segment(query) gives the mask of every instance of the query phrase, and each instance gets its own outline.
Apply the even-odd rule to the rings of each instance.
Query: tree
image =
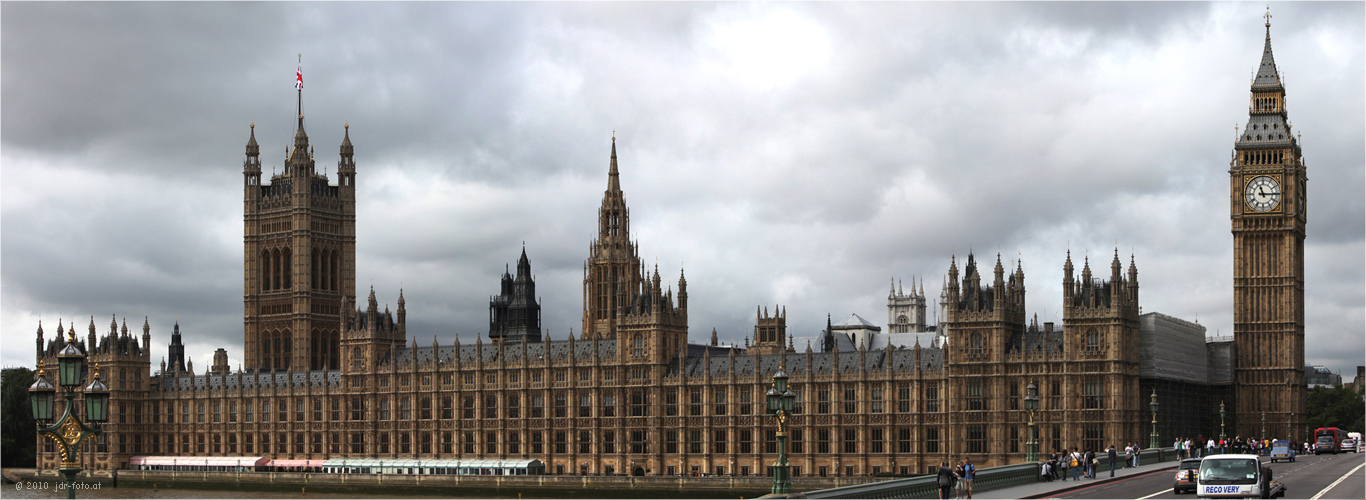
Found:
[[[1335,427],[1348,431],[1362,432],[1366,430],[1366,403],[1362,396],[1351,390],[1340,385],[1330,387],[1316,387],[1309,390],[1308,395],[1308,426],[1312,429],[1324,427]]]
[[[31,369],[21,368],[6,368],[0,371],[0,467],[34,467],[36,462],[36,426],[32,416],[31,404],[29,400],[28,389],[34,382],[35,374]]]

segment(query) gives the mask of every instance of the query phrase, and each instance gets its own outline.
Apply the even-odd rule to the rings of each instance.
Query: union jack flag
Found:
[[[303,84],[302,77],[301,64],[296,71],[296,90],[302,90]]]

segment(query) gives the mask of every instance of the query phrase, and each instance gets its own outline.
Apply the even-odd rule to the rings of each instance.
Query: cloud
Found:
[[[794,335],[807,337],[822,328],[827,314],[881,319],[887,278],[922,279],[933,297],[953,255],[1024,262],[1030,310],[1056,321],[1063,260],[1135,255],[1145,309],[1197,320],[1214,333],[1232,332],[1232,263],[1227,174],[1235,126],[1246,122],[1249,74],[1260,57],[1264,33],[1258,5],[1187,3],[828,4],[18,3],[5,5],[0,27],[3,105],[0,135],[0,323],[8,340],[29,340],[38,320],[149,316],[157,355],[178,320],[199,366],[207,366],[216,346],[241,359],[241,164],[250,123],[255,123],[265,169],[278,168],[297,119],[293,73],[303,53],[305,123],[321,167],[334,173],[343,124],[349,123],[358,166],[358,293],[371,285],[392,306],[403,288],[413,337],[470,340],[487,329],[486,301],[525,243],[542,297],[544,327],[557,339],[581,325],[583,267],[605,184],[610,138],[615,133],[632,230],[643,259],[673,283],[685,268],[689,282],[691,339],[738,342],[752,331],[754,305],[786,306]],[[1273,46],[1287,84],[1290,119],[1302,136],[1310,178],[1310,219],[1306,244],[1306,361],[1346,371],[1366,362],[1362,250],[1366,232],[1362,4],[1292,3],[1274,7]],[[32,363],[27,349],[5,349],[5,365]]]

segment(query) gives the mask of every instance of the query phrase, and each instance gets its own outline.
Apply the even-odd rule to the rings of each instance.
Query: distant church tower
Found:
[[[249,370],[302,370],[339,368],[339,334],[342,311],[349,313],[355,301],[355,167],[348,125],[341,143],[336,185],[316,170],[313,152],[304,128],[300,88],[298,118],[293,145],[285,160],[283,171],[270,177],[268,185],[261,182],[260,150],[253,129],[247,145],[244,166],[245,213],[244,218],[244,366]]]
[[[1273,58],[1268,12],[1264,50],[1257,73],[1251,85],[1249,120],[1235,143],[1230,168],[1230,202],[1234,252],[1234,326],[1236,406],[1234,435],[1255,435],[1260,432],[1261,418],[1265,414],[1267,432],[1292,439],[1310,439],[1304,424],[1308,397],[1304,375],[1304,242],[1306,231],[1306,169],[1298,142],[1288,122],[1285,92]]]
[[[888,297],[888,333],[921,333],[926,331],[926,299],[924,293],[922,281],[918,292],[913,278],[912,290],[909,294],[905,294],[899,283],[894,283]]]

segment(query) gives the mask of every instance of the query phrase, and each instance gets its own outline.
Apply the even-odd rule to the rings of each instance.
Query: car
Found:
[[[1328,453],[1337,454],[1340,450],[1340,443],[1335,441],[1333,437],[1329,436],[1321,436],[1317,438],[1313,448],[1313,453],[1316,455]]]
[[[1202,459],[1196,458],[1191,459],[1185,459],[1181,461],[1176,471],[1174,478],[1173,494],[1179,494],[1186,492],[1195,492],[1197,488],[1199,469]]]
[[[1295,451],[1288,440],[1277,440],[1272,443],[1270,454],[1270,459],[1273,464],[1279,460],[1288,460],[1291,462],[1295,462]]]
[[[1340,447],[1342,452],[1351,452],[1355,453],[1359,452],[1358,447],[1359,449],[1358,443],[1356,439],[1349,438],[1342,441]]]

